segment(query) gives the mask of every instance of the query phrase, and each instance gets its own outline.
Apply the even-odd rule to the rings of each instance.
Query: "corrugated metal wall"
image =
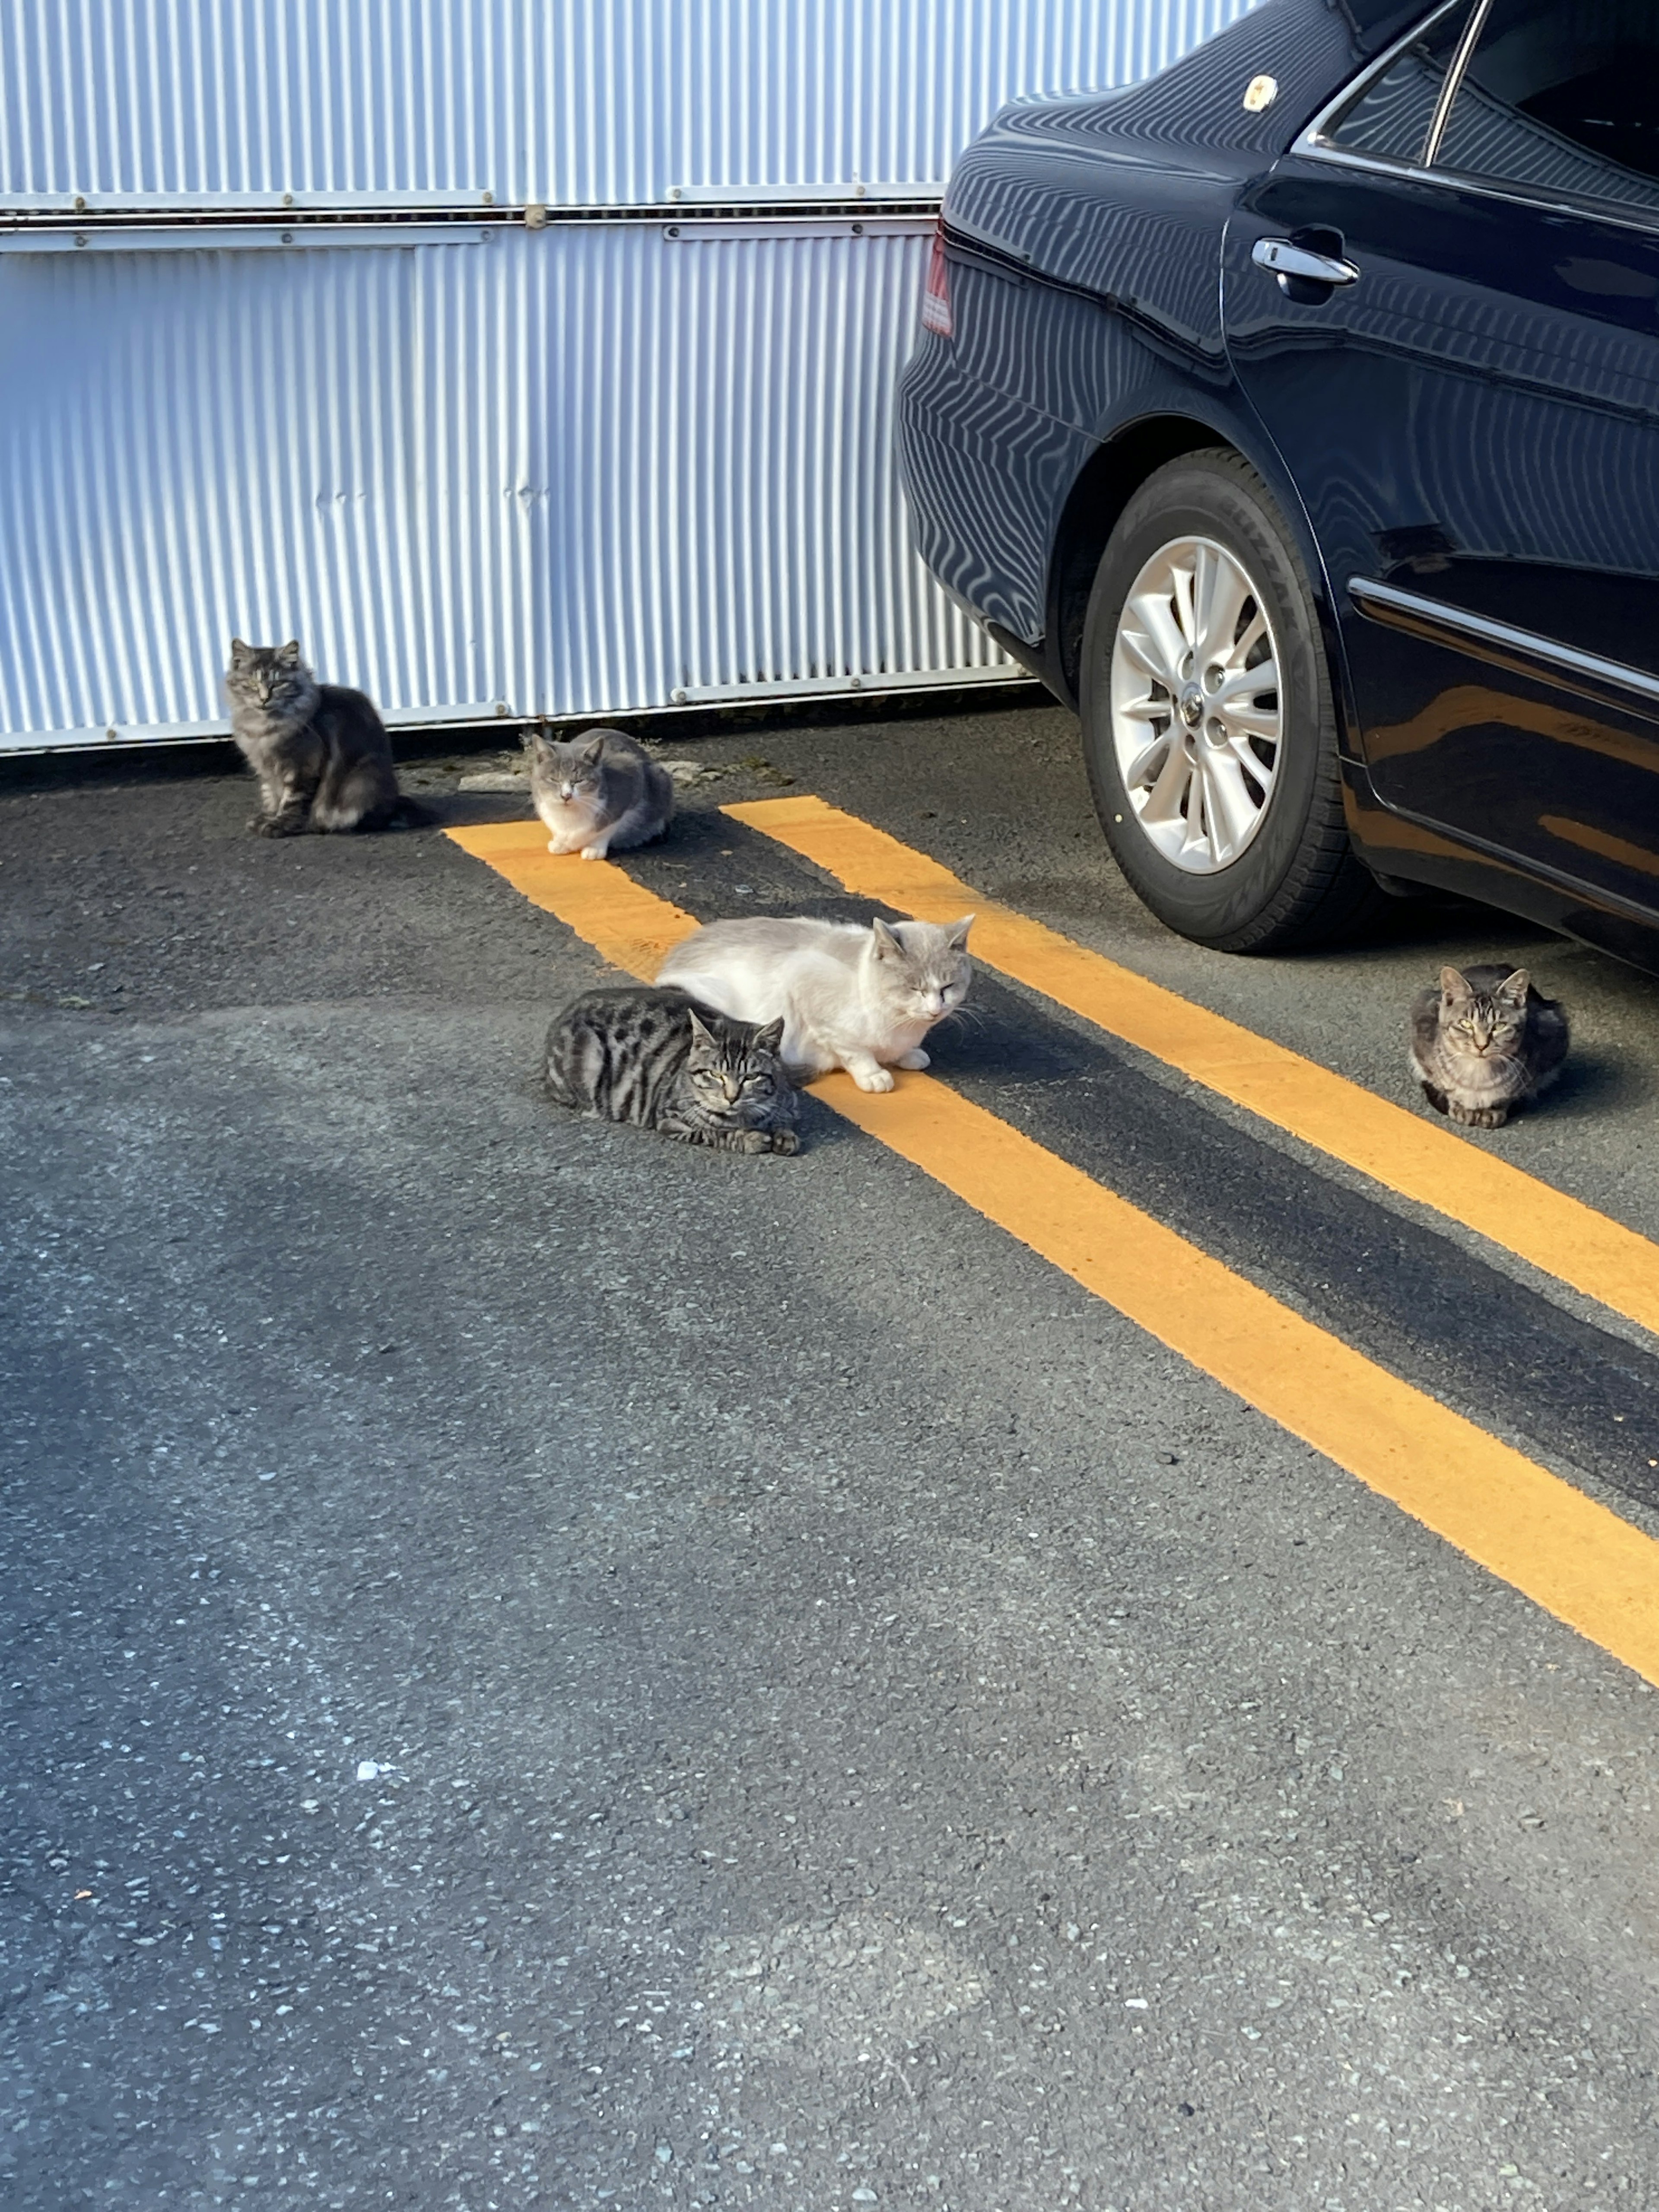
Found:
[[[1006,97],[1141,75],[1243,10],[1239,0],[0,0],[0,746],[204,734],[223,728],[216,682],[228,635],[300,636],[325,675],[368,687],[398,720],[635,711],[765,692],[958,680],[1008,666],[929,582],[908,548],[891,460],[890,392],[912,338],[931,206],[956,149]],[[811,218],[754,210],[810,200]]]

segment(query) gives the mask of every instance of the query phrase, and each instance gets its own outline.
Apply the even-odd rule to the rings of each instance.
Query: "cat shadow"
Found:
[[[1633,1109],[1645,1103],[1650,1089],[1644,1072],[1622,1057],[1591,1048],[1572,1048],[1556,1081],[1528,1112],[1573,1119],[1605,1116],[1609,1111]]]

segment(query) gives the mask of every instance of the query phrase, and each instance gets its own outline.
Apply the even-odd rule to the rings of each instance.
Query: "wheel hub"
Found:
[[[1204,709],[1204,696],[1197,684],[1188,684],[1183,690],[1179,698],[1178,709],[1182,721],[1188,730],[1196,730],[1202,720]]]

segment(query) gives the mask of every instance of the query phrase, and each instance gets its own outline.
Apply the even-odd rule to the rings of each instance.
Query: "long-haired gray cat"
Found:
[[[423,818],[426,811],[400,795],[387,734],[374,704],[362,692],[319,682],[304,662],[297,640],[276,647],[252,647],[234,637],[224,682],[234,739],[258,780],[262,809],[248,825],[260,835],[280,837],[305,831],[368,831]]]
[[[1461,1124],[1482,1128],[1501,1127],[1511,1113],[1536,1097],[1556,1079],[1569,1048],[1569,1024],[1562,1005],[1542,997],[1531,984],[1527,970],[1500,964],[1442,968],[1438,986],[1425,987],[1413,1001],[1410,1018],[1410,1065],[1431,1108]]]
[[[930,1063],[921,1041],[935,1024],[960,1006],[967,996],[973,966],[965,948],[971,915],[949,926],[908,920],[890,925],[878,917],[868,927],[799,918],[735,920],[708,924],[675,946],[660,969],[659,981],[678,986],[723,1012],[747,1022],[783,1022],[782,1050],[786,1063],[803,1079],[843,1066],[862,1091],[884,1091],[894,1088],[891,1066],[921,1070]]]
[[[781,1023],[757,1029],[696,1005],[684,991],[647,987],[596,989],[585,993],[555,1018],[547,1035],[543,1075],[554,1101],[597,1118],[642,1126],[683,1142],[747,1153],[797,1152],[798,1097],[778,1054]]]
[[[604,860],[611,849],[625,849],[651,842],[664,833],[674,811],[674,782],[638,742],[621,731],[603,729],[571,740],[557,742],[539,730],[528,738],[533,808],[550,833],[548,850],[555,854],[579,853],[585,860]]]

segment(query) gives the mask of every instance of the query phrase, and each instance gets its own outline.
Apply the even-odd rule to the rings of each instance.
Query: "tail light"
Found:
[[[949,276],[942,222],[934,233],[921,306],[921,319],[922,327],[948,339],[953,336],[954,326],[950,299]]]

